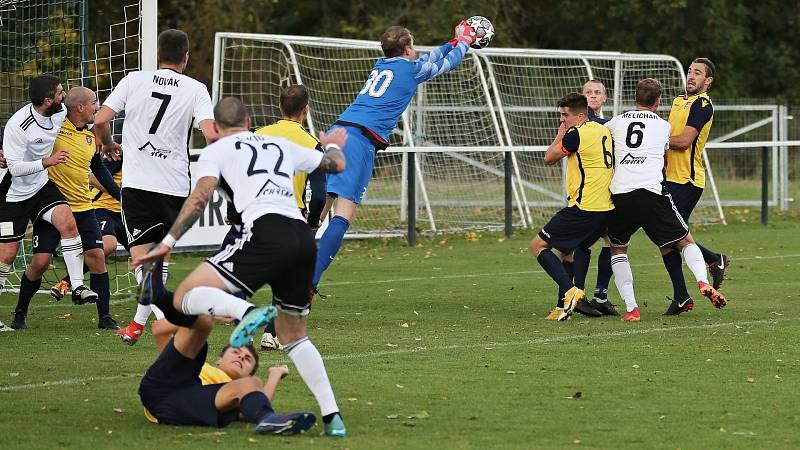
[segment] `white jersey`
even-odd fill
[[[188,147],[193,119],[198,122],[213,118],[213,107],[206,87],[198,81],[169,69],[161,69],[154,71],[139,71],[130,73],[124,77],[103,104],[118,113],[125,111],[122,135],[122,145],[124,149],[122,187],[129,187],[176,196],[187,196],[190,190],[189,158]]]
[[[195,172],[198,179],[209,176],[218,178],[218,189],[227,200],[232,202],[237,212],[241,215],[243,223],[251,223],[263,215],[272,213],[299,220],[304,220],[294,198],[293,185],[293,175],[296,171],[310,173],[318,167],[323,156],[321,152],[309,150],[284,138],[265,135],[257,135],[246,130],[226,137],[206,147],[202,152],[197,164]]]
[[[15,113],[7,122],[4,131],[3,146],[4,156],[7,161],[8,169],[0,169],[0,178],[3,187],[0,191],[5,193],[5,200],[11,202],[17,202],[29,199],[39,191],[48,181],[48,172],[43,165],[42,159],[49,157],[52,152],[54,143],[67,113],[66,109],[62,104],[62,110],[49,117],[43,116],[36,111],[31,104],[26,104]]]
[[[655,113],[648,111],[631,111],[615,116],[604,125],[610,129],[613,139],[614,147],[615,169],[610,188],[612,194],[626,193],[638,189],[645,189],[660,195],[663,191],[664,167],[664,154],[669,145],[669,139],[671,131],[671,125]]]

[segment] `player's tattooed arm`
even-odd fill
[[[190,229],[202,214],[213,195],[213,193],[217,186],[218,178],[207,176],[199,179],[194,189],[183,205],[175,222],[169,231],[169,235],[177,241],[186,231]]]
[[[338,128],[328,133],[320,132],[319,136],[321,144],[325,150],[323,157],[318,167],[328,172],[338,173],[344,171],[346,167],[346,160],[342,151],[347,139],[347,134],[344,128]]]

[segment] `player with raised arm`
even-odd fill
[[[686,95],[676,97],[673,101],[668,120],[672,127],[669,148],[666,152],[666,180],[665,185],[684,221],[688,224],[691,213],[701,197],[705,186],[705,173],[703,161],[703,153],[713,121],[713,105],[707,91],[713,84],[716,73],[715,65],[707,58],[695,58],[687,71]],[[663,255],[663,261],[672,282],[674,291],[672,301],[664,315],[676,315],[693,309],[693,302],[687,290],[682,268],[680,254],[670,251]],[[723,281],[730,259],[727,255],[713,252],[698,244],[711,275],[713,288],[718,290]]]
[[[663,186],[664,151],[669,145],[671,125],[656,114],[661,100],[661,84],[655,79],[644,79],[637,84],[635,95],[635,110],[616,116],[606,123],[613,137],[616,167],[610,187],[615,208],[611,214],[608,227],[612,247],[612,267],[617,287],[626,305],[625,321],[640,321],[640,315],[634,294],[632,273],[627,256],[627,251],[631,237],[639,228],[643,228],[649,239],[661,249],[662,254],[672,250],[680,252],[697,281],[701,294],[707,297],[716,308],[723,308],[726,303],[725,297],[708,283],[706,268],[701,251],[693,239],[687,224],[673,202],[671,194]]]
[[[277,308],[276,330],[279,339],[320,406],[326,434],[330,436],[345,436],[346,432],[321,355],[307,336],[306,327],[311,301],[309,294],[316,250],[313,238],[295,202],[291,174],[297,171],[310,172],[319,168],[329,172],[341,172],[347,166],[341,150],[348,137],[344,129],[334,130],[327,135],[320,133],[320,141],[326,153],[311,151],[283,138],[255,134],[249,131],[250,119],[241,100],[230,97],[221,100],[214,109],[216,125],[222,138],[204,149],[197,164],[197,184],[166,237],[135,264],[159,261],[170,252],[175,243],[199,218],[216,189],[228,200],[232,201],[243,222],[242,235],[233,243],[201,264],[183,280],[173,295],[159,285],[158,266],[146,273],[142,284],[153,288],[144,290],[143,302],[153,299],[169,321],[177,325],[191,327],[199,314],[234,318],[241,321],[231,337],[231,346],[239,347],[249,342],[257,330],[271,320]],[[254,308],[253,304],[231,294],[242,291],[251,296],[266,283],[272,288],[274,306]]]
[[[258,129],[254,134],[286,138],[302,147],[324,152],[318,140],[306,131],[303,125],[309,112],[309,93],[304,85],[290,85],[282,90],[279,100],[279,108],[283,117],[275,123]],[[319,169],[310,173],[296,171],[293,176],[295,201],[302,214],[306,219],[312,233],[319,228],[321,214],[325,203],[326,173]],[[270,322],[263,334],[260,343],[263,350],[281,349],[281,345],[274,328],[274,322]],[[310,184],[310,199],[306,205],[306,194]]]
[[[530,246],[532,253],[548,275],[556,282],[560,291],[561,303],[547,316],[548,320],[569,320],[578,304],[585,296],[584,287],[589,260],[575,261],[575,272],[572,277],[567,273],[562,262],[564,256],[576,251],[575,256],[584,255],[588,258],[590,247],[605,233],[608,215],[614,207],[610,197],[609,185],[613,172],[613,161],[611,136],[607,128],[596,122],[588,121],[586,97],[578,93],[572,93],[562,98],[558,103],[561,124],[554,140],[545,153],[545,164],[552,165],[567,156],[567,183],[568,205],[557,213],[532,240]],[[558,251],[559,255],[554,254],[553,249]]]
[[[390,134],[415,93],[418,85],[457,67],[476,39],[475,31],[463,20],[456,28],[454,39],[423,56],[415,59],[414,39],[409,30],[400,26],[391,26],[381,37],[380,42],[385,57],[377,60],[365,84],[351,105],[339,117],[331,129],[344,128],[349,136],[347,147],[344,151],[348,159],[347,169],[340,174],[329,175],[327,189],[329,197],[327,207],[336,199],[335,214],[321,238],[312,283],[315,290],[324,272],[335,257],[342,244],[344,236],[354,219],[356,207],[362,201],[372,174],[376,151],[388,147]]]
[[[69,158],[63,163],[48,168],[49,178],[66,198],[80,234],[86,268],[89,272],[90,288],[97,293],[98,329],[119,329],[109,311],[110,291],[108,274],[106,269],[100,227],[93,208],[89,191],[89,172],[93,173],[113,196],[119,197],[119,188],[115,183],[96,152],[95,136],[89,128],[98,109],[97,98],[93,91],[84,87],[73,87],[66,95],[64,103],[68,111],[52,150],[53,155],[63,152],[69,153]],[[46,221],[38,220],[33,223],[32,244],[33,257],[21,279],[19,297],[11,326],[16,329],[27,328],[26,317],[31,300],[41,284],[42,276],[48,268],[59,241],[59,233],[55,227]],[[73,303],[80,304],[85,303],[79,296],[73,296]]]
[[[113,141],[109,123],[117,114],[126,113],[121,136],[127,153],[123,159],[121,205],[123,223],[127,233],[131,256],[135,259],[146,253],[152,243],[160,242],[174,221],[191,188],[188,147],[193,120],[197,122],[207,142],[213,142],[216,137],[213,126],[212,102],[205,85],[183,74],[189,59],[189,39],[182,30],[168,29],[158,35],[158,69],[153,71],[134,71],[125,76],[107,98],[95,120],[95,130],[103,145],[103,153],[114,160],[121,147]]]
[[[30,103],[23,106],[6,123],[3,140],[4,156],[8,167],[0,170],[0,288],[5,284],[22,238],[29,222],[43,220],[50,223],[58,230],[64,260],[73,286],[73,302],[80,303],[96,301],[99,296],[83,284],[83,273],[82,242],[75,220],[64,196],[48,177],[46,168],[67,162],[69,152],[62,150],[51,155],[54,143],[67,113],[62,103],[66,94],[58,78],[51,75],[42,75],[31,79],[29,87]]]

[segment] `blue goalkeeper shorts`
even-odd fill
[[[337,174],[328,174],[327,181],[327,192],[336,196],[345,198],[359,205],[365,194],[372,175],[376,150],[375,145],[365,136],[360,128],[349,126],[333,125],[330,130],[342,127],[346,129],[348,137],[343,151],[346,159],[346,170]]]

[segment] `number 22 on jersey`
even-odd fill
[[[373,70],[370,75],[364,86],[359,93],[360,94],[368,93],[369,96],[374,97],[381,97],[386,92],[394,77],[392,70],[387,69],[381,71]]]

